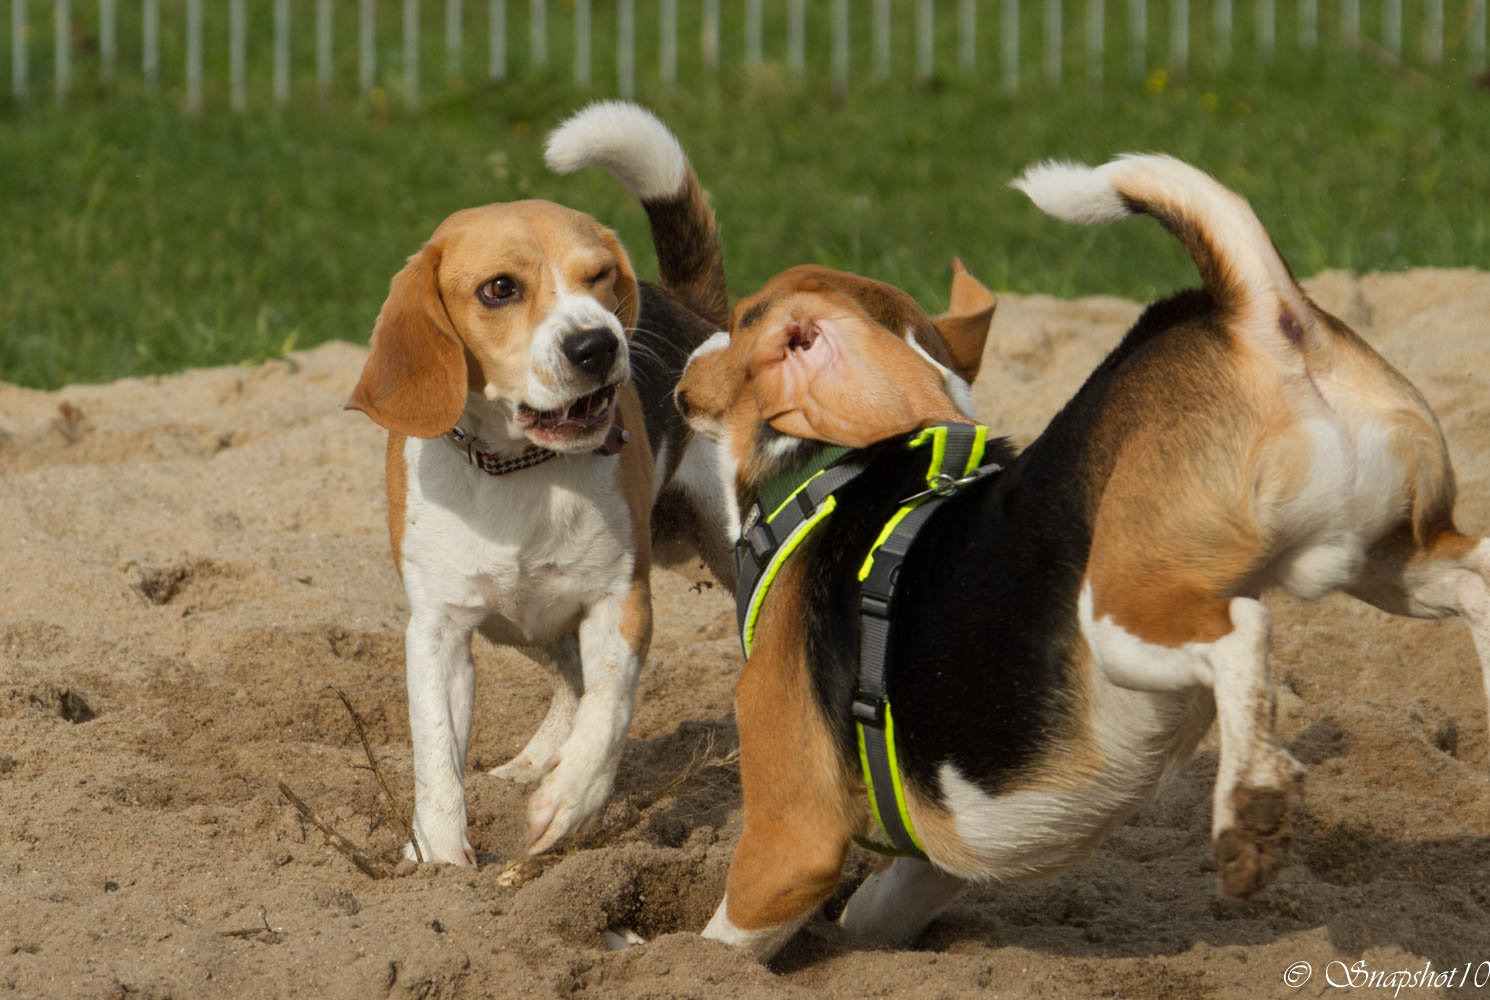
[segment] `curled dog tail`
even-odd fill
[[[608,169],[640,199],[648,215],[659,264],[660,284],[721,330],[728,324],[728,306],[722,249],[715,217],[688,159],[674,135],[656,116],[636,104],[620,101],[595,101],[566,120],[548,136],[545,152],[546,163],[555,172],[567,174],[592,165]]]
[[[1181,242],[1196,266],[1218,309],[1231,315],[1245,335],[1265,346],[1286,351],[1305,349],[1321,328],[1313,308],[1246,200],[1195,167],[1165,155],[1127,154],[1096,168],[1068,162],[1049,161],[1031,166],[1012,184],[1046,213],[1075,224],[1092,225],[1110,223],[1135,214],[1149,214]]]

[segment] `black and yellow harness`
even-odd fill
[[[920,530],[938,507],[968,485],[1001,468],[984,460],[988,428],[981,425],[937,424],[920,431],[906,442],[909,449],[930,449],[924,488],[904,498],[870,547],[859,570],[859,663],[857,689],[850,708],[855,725],[860,759],[872,813],[892,847],[859,841],[866,847],[884,853],[926,858],[909,815],[895,746],[894,722],[888,695],[888,671],[898,573]],[[735,556],[738,574],[737,615],[745,658],[751,654],[758,616],[768,590],[787,559],[837,507],[836,493],[868,468],[863,454],[844,448],[827,448],[808,466],[767,485],[748,510]]]

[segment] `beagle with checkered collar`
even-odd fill
[[[549,164],[563,173],[593,164],[609,167],[640,197],[651,219],[663,285],[640,284],[616,235],[587,215],[547,201],[524,201],[463,210],[447,218],[396,276],[377,320],[366,365],[349,403],[388,430],[387,483],[391,545],[410,605],[405,651],[416,792],[410,858],[461,865],[476,864],[467,829],[463,776],[475,690],[471,634],[526,650],[554,672],[553,697],[546,717],[521,752],[490,774],[539,784],[528,803],[529,851],[541,853],[594,818],[611,790],[652,628],[649,582],[653,527],[667,537],[688,535],[721,580],[733,582],[727,544],[734,527],[711,442],[694,440],[672,406],[671,391],[689,353],[723,322],[726,302],[722,254],[713,213],[676,139],[654,116],[631,104],[599,103],[570,118],[549,139]]]
[[[900,568],[888,687],[907,819],[928,860],[900,856],[860,885],[840,917],[848,931],[882,943],[908,944],[965,883],[1039,878],[1074,866],[1154,792],[1163,774],[1190,753],[1215,718],[1221,756],[1213,800],[1213,849],[1223,891],[1240,897],[1262,888],[1285,858],[1289,795],[1302,769],[1277,742],[1267,657],[1270,617],[1258,594],[1275,585],[1306,599],[1341,590],[1393,613],[1424,618],[1465,617],[1490,686],[1490,543],[1454,529],[1454,477],[1437,421],[1414,388],[1347,327],[1304,295],[1246,202],[1202,172],[1165,156],[1127,156],[1097,168],[1053,163],[1032,167],[1015,185],[1053,216],[1090,225],[1148,213],[1179,239],[1199,268],[1205,288],[1154,304],[1039,437],[1021,453],[992,442],[1001,471],[969,485],[928,520]],[[748,505],[767,481],[831,444],[857,448],[866,470],[835,494],[836,508],[792,554],[758,609],[752,652],[736,687],[745,819],[720,906],[703,933],[769,958],[835,889],[850,840],[874,833],[851,719],[860,650],[858,566],[926,459],[906,447],[905,434],[933,423],[964,421],[946,384],[975,373],[982,335],[975,327],[931,323],[904,295],[876,283],[815,268],[795,268],[735,306],[728,337],[711,340],[690,361],[676,394],[693,428],[716,439],[732,461],[738,502]]]

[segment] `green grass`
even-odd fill
[[[1005,185],[1026,163],[1053,155],[1095,161],[1124,150],[1163,150],[1193,161],[1248,196],[1298,274],[1333,268],[1387,270],[1419,265],[1490,266],[1489,98],[1453,63],[1438,76],[1409,79],[1352,58],[1308,58],[1288,47],[1280,24],[1280,52],[1273,72],[1243,68],[1225,76],[1199,60],[1191,81],[1129,82],[1116,44],[1100,97],[1078,82],[1044,89],[1034,66],[1018,99],[999,93],[995,42],[983,41],[984,77],[942,77],[928,86],[857,83],[845,100],[833,98],[821,64],[799,83],[774,62],[752,72],[731,64],[721,76],[649,100],[682,138],[722,220],[731,292],[744,295],[783,267],[809,261],[849,269],[898,284],[932,310],[942,307],[954,252],[994,288],[1069,296],[1104,292],[1144,299],[1196,281],[1177,245],[1141,219],[1115,229],[1077,230],[1042,216]],[[42,387],[264,358],[333,338],[365,342],[391,275],[445,215],[465,205],[543,196],[589,211],[621,232],[643,275],[655,274],[644,214],[609,176],[553,177],[541,166],[541,136],[591,95],[567,86],[567,53],[556,23],[552,67],[543,85],[516,83],[457,92],[407,114],[382,90],[365,104],[350,97],[235,115],[212,89],[206,113],[190,117],[165,98],[103,96],[88,85],[60,112],[40,87],[32,106],[0,105],[0,380]],[[476,66],[483,35],[472,35],[465,59]],[[910,61],[909,40],[896,38],[897,67]],[[608,60],[602,25],[597,14],[597,60]],[[957,49],[948,41],[940,56],[950,68]],[[1037,58],[1038,26],[1025,26]],[[680,58],[685,80],[698,73]]]

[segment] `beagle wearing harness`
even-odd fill
[[[735,306],[728,331],[696,350],[676,390],[680,409],[727,457],[746,527],[740,564],[754,573],[763,495],[852,462],[855,473],[809,497],[820,517],[773,567],[768,591],[750,598],[749,656],[736,687],[745,819],[720,905],[703,933],[769,958],[834,890],[854,838],[911,845],[856,890],[840,917],[848,931],[879,942],[908,944],[965,883],[1035,879],[1071,868],[1154,793],[1164,772],[1187,757],[1216,720],[1221,752],[1213,799],[1212,844],[1222,890],[1241,897],[1263,888],[1284,860],[1289,839],[1289,798],[1302,768],[1277,742],[1263,590],[1279,587],[1307,600],[1340,590],[1393,613],[1423,618],[1464,617],[1490,684],[1490,543],[1454,527],[1454,477],[1440,427],[1417,391],[1341,321],[1318,308],[1299,287],[1246,202],[1202,172],[1165,156],[1125,156],[1098,168],[1048,162],[1014,183],[1048,214],[1089,225],[1147,213],[1178,238],[1197,266],[1205,287],[1153,304],[1034,442],[1022,451],[984,435],[959,406],[982,355],[992,298],[958,269],[950,315],[932,321],[895,288],[818,268],[790,269]],[[928,515],[900,556],[884,635],[870,637],[863,566],[908,498],[929,489],[925,433],[956,428],[959,439],[984,441],[977,469]],[[860,732],[881,714],[892,767],[872,773]],[[864,648],[873,640],[884,645],[883,690],[865,690]]]
[[[688,354],[724,321],[726,303],[723,264],[714,216],[676,139],[654,116],[633,105],[600,102],[571,118],[549,138],[549,164],[564,172],[592,164],[608,166],[640,196],[651,220],[663,284],[639,283],[620,241],[590,216],[550,202],[524,201],[466,209],[448,217],[395,277],[376,323],[365,368],[349,402],[388,430],[386,472],[392,552],[411,606],[405,653],[416,790],[410,858],[468,866],[477,860],[468,836],[463,776],[475,693],[472,634],[525,650],[554,672],[550,711],[525,747],[492,775],[539,784],[528,802],[529,851],[542,852],[591,821],[611,791],[652,629],[649,578],[653,533],[689,536],[721,580],[733,580],[727,548],[736,517],[723,495],[716,446],[693,438],[672,406],[671,391]]]

